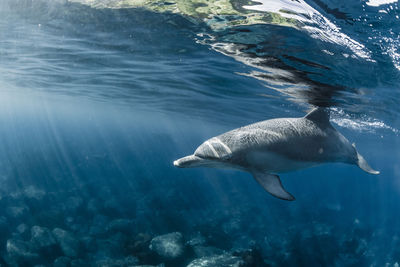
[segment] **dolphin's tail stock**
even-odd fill
[[[376,175],[380,173],[380,172],[373,169],[372,169],[363,157],[364,156],[360,155],[357,151],[357,162],[356,162],[359,167],[366,172],[371,173],[369,174],[374,174]]]

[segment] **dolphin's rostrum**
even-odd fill
[[[174,161],[174,165],[181,168],[200,167],[232,168],[246,171],[251,173],[259,184],[267,191],[274,196],[286,200],[294,200],[294,197],[283,188],[279,176],[274,173],[278,173],[296,170],[330,162],[339,162],[357,165],[363,170],[372,174],[379,174],[378,171],[373,170],[350,142],[330,124],[328,111],[322,108],[316,108],[302,118],[283,118],[267,120],[239,128],[210,139],[199,146],[193,154]]]

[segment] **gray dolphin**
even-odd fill
[[[372,174],[379,174],[378,171],[373,170],[350,142],[329,123],[329,112],[322,108],[316,108],[302,118],[281,118],[268,120],[252,124],[230,131],[208,140],[198,147],[193,154],[174,161],[174,165],[181,168],[200,167],[232,168],[250,172],[261,186],[268,192],[278,198],[286,200],[294,200],[294,197],[283,188],[279,176],[272,173],[278,173],[292,171],[330,162],[339,162],[357,165],[363,170]]]

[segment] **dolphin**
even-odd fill
[[[317,107],[303,117],[297,118],[280,118],[267,120],[245,126],[225,133],[207,140],[197,148],[193,154],[174,161],[174,166],[181,168],[201,167],[230,168],[246,171],[252,174],[257,182],[268,192],[278,198],[285,200],[295,200],[293,196],[284,189],[277,173],[282,173],[310,167],[325,163],[338,162],[356,165],[366,172],[373,174],[379,174],[379,172],[371,168],[363,157],[357,151],[355,145],[350,143],[346,138],[333,127],[329,121],[329,113],[326,109]]]

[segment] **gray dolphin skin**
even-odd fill
[[[371,174],[379,174],[378,171],[373,170],[350,142],[329,123],[329,112],[322,108],[316,108],[302,118],[281,118],[268,120],[252,124],[233,130],[212,138],[200,145],[193,154],[174,161],[174,165],[181,168],[202,167],[231,168],[250,172],[258,183],[268,192],[278,198],[285,200],[295,200],[293,196],[284,189],[277,173],[292,171],[314,166],[324,163],[337,162],[352,164],[359,166],[363,170]]]

